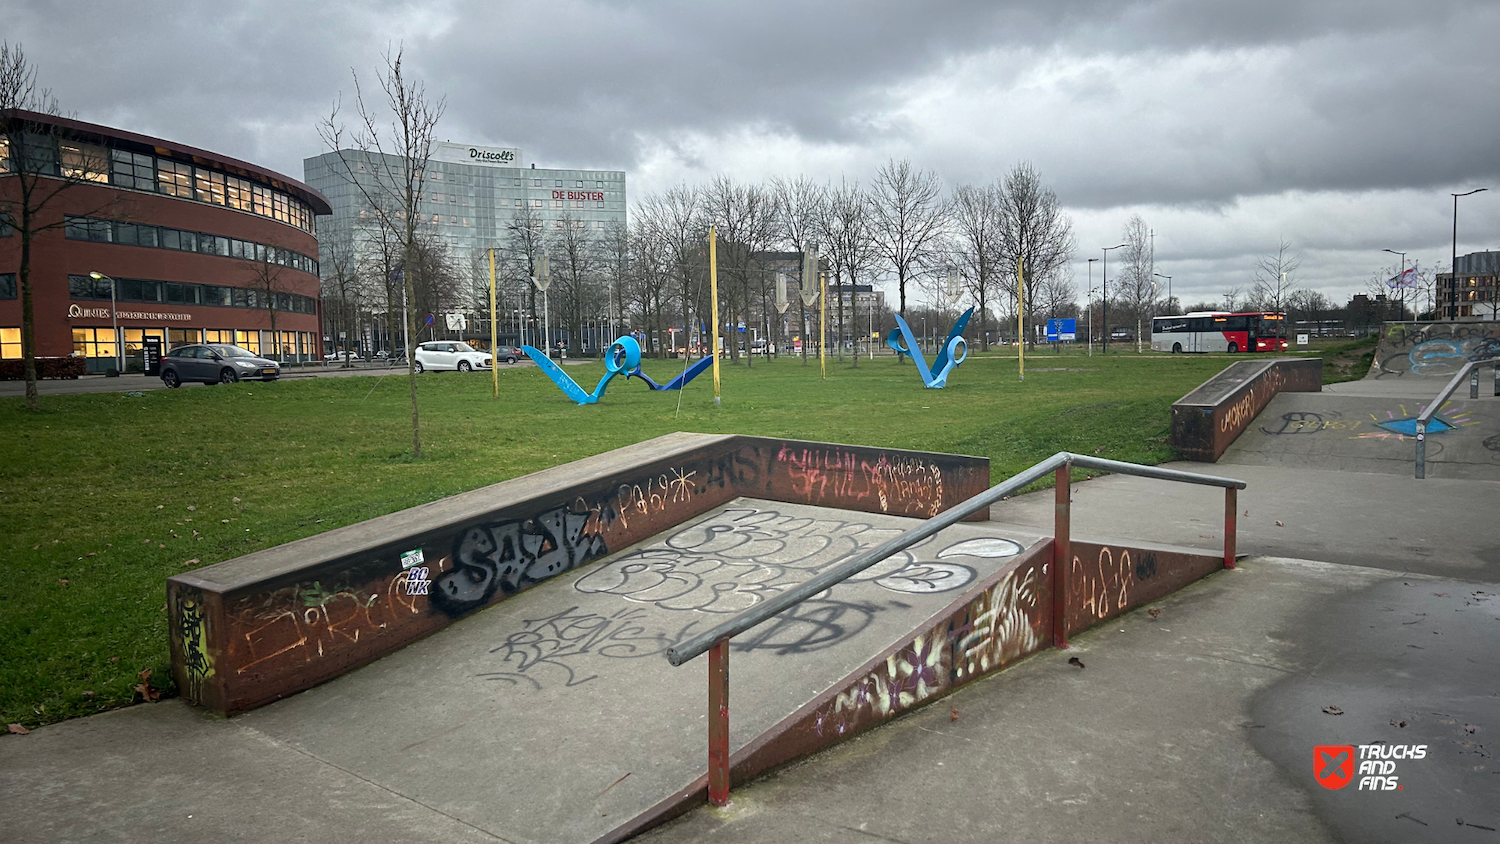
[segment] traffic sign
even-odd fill
[[[428,326],[433,326],[435,322],[434,314],[428,313],[425,317],[425,324]]]
[[[1049,342],[1068,341],[1076,341],[1076,319],[1070,318],[1066,319],[1048,319],[1046,326],[1046,337]]]

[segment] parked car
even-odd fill
[[[495,360],[503,361],[507,364],[514,364],[519,360],[525,356],[523,351],[519,347],[513,346],[502,345],[496,348]]]
[[[476,369],[487,369],[492,367],[493,359],[489,353],[477,351],[465,343],[453,341],[432,341],[419,344],[415,351],[415,368],[418,373],[428,370],[447,370],[468,371]]]
[[[185,381],[198,381],[206,384],[231,383],[243,380],[257,380],[270,381],[279,378],[280,366],[277,362],[257,355],[238,346],[223,344],[197,344],[175,348],[163,356],[160,367],[160,376],[167,388],[175,388]]]

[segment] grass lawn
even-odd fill
[[[535,368],[501,370],[499,400],[491,399],[489,373],[420,375],[423,458],[413,461],[406,376],[323,378],[150,392],[43,397],[41,414],[28,414],[19,398],[0,400],[0,422],[8,433],[0,447],[0,550],[9,573],[0,587],[0,722],[32,726],[129,704],[145,669],[151,686],[171,695],[163,582],[173,574],[674,431],[729,432],[963,453],[990,457],[994,482],[1062,449],[1145,463],[1168,461],[1168,405],[1230,362],[1222,357],[1053,354],[1028,354],[1026,382],[1017,382],[1015,356],[974,354],[941,390],[924,390],[912,369],[886,357],[850,366],[830,361],[828,381],[819,381],[817,365],[789,360],[723,367],[723,406],[713,408],[711,376],[704,374],[679,397],[616,378],[599,405],[576,407]],[[592,364],[567,370],[590,390],[604,367]],[[671,361],[647,361],[645,370],[665,382],[674,368]]]

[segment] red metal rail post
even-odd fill
[[[709,692],[708,696],[709,736],[708,798],[713,805],[723,807],[729,802],[729,675],[728,667],[729,639],[722,639],[713,646],[709,652]]]
[[[1235,568],[1236,551],[1237,491],[1234,487],[1225,487],[1225,525],[1224,548],[1224,568],[1229,569]]]
[[[1055,648],[1068,649],[1068,636],[1066,612],[1066,600],[1067,596],[1066,577],[1070,564],[1071,553],[1070,542],[1070,501],[1071,497],[1070,478],[1071,463],[1065,463],[1055,470],[1055,514],[1053,556],[1052,562],[1053,570],[1051,579],[1053,603],[1053,641]]]

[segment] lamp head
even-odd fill
[[[91,271],[89,274],[90,277],[96,280],[101,280],[106,277],[102,274],[96,271]]]

